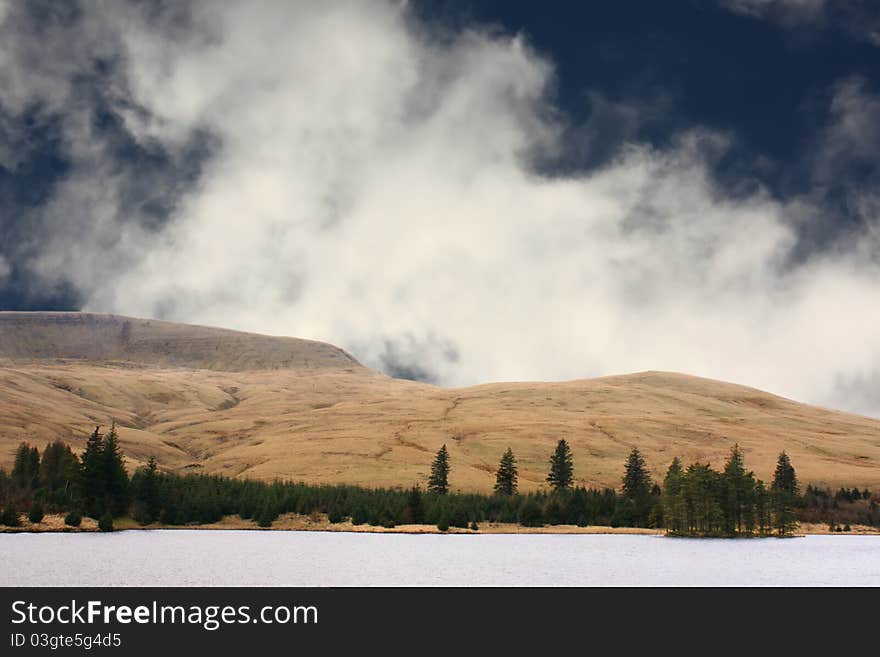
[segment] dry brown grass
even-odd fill
[[[632,446],[639,446],[657,479],[674,456],[721,465],[735,441],[744,449],[747,465],[768,481],[780,450],[787,450],[802,481],[829,486],[880,487],[880,421],[801,404],[746,387],[678,374],[655,372],[558,383],[506,383],[451,389],[392,379],[347,361],[337,368],[342,351],[322,348],[310,356],[306,343],[281,341],[282,348],[292,349],[308,365],[232,371],[107,360],[89,361],[70,359],[70,350],[55,349],[53,359],[8,358],[0,371],[0,467],[10,467],[16,445],[23,439],[40,446],[58,437],[80,450],[93,427],[116,421],[131,468],[154,456],[164,469],[181,472],[203,472],[264,479],[282,478],[317,483],[350,483],[371,486],[407,486],[425,482],[434,453],[445,442],[451,454],[451,487],[465,491],[490,491],[501,454],[510,445],[519,460],[521,490],[543,487],[548,458],[557,440],[564,437],[572,445],[577,482],[591,486],[619,486],[623,463]],[[273,359],[270,341],[253,348],[235,338],[229,346],[221,340],[216,368],[228,361],[239,368],[254,367]],[[181,325],[171,325],[181,344],[190,344]],[[255,355],[253,363],[236,355],[238,347]],[[194,352],[180,346],[186,363]],[[7,332],[0,345],[16,343]],[[119,332],[127,319],[114,317]]]

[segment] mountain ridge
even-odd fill
[[[363,367],[349,353],[328,343],[298,338],[270,336],[221,328],[107,314],[72,312],[34,312],[0,311],[0,357],[13,360],[79,359],[93,361],[126,361],[147,364],[233,371],[252,369],[277,369],[307,367]]]

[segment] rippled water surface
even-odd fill
[[[50,585],[75,586],[222,585],[329,586],[434,585],[446,586],[763,585],[880,586],[880,536],[811,536],[791,539],[703,540],[626,535],[420,535],[311,532],[204,531],[177,530],[171,531],[127,531],[110,534],[0,534],[0,586]]]

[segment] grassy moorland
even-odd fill
[[[450,474],[451,489],[467,493],[491,493],[497,461],[509,446],[517,454],[521,491],[537,491],[545,485],[546,457],[560,438],[566,438],[575,458],[574,484],[591,489],[618,486],[620,465],[633,447],[639,447],[655,480],[661,480],[674,455],[686,462],[723,463],[733,445],[738,444],[758,477],[769,482],[779,453],[784,450],[796,464],[802,480],[824,488],[880,488],[880,420],[809,406],[743,386],[668,372],[651,372],[564,382],[495,383],[454,389],[389,378],[360,365],[346,353],[328,344],[121,317],[75,313],[0,313],[0,467],[11,468],[17,447],[23,440],[41,446],[60,438],[81,452],[95,426],[115,424],[131,471],[155,457],[164,472],[211,474],[268,481],[278,478],[316,484],[350,484],[371,487],[409,487],[426,481],[433,455],[445,443],[456,466]]]

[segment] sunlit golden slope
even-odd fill
[[[9,312],[0,317],[0,382],[0,466],[9,467],[16,444],[25,439],[40,446],[58,436],[81,449],[92,428],[116,420],[131,467],[154,455],[163,468],[269,479],[279,477],[315,482],[347,482],[373,486],[424,483],[433,454],[445,442],[451,453],[453,489],[490,491],[498,459],[509,445],[519,460],[522,489],[543,486],[549,455],[558,438],[566,438],[573,447],[577,480],[589,485],[618,485],[626,453],[637,444],[658,478],[674,455],[720,465],[734,441],[745,449],[747,463],[759,477],[770,479],[777,454],[786,449],[804,483],[880,487],[880,421],[805,405],[746,387],[673,373],[653,372],[559,383],[505,383],[450,390],[386,377],[361,366],[344,352],[326,344],[108,316],[68,317],[58,323],[56,314],[45,314],[47,327],[41,326],[40,314],[28,314],[28,322],[8,321]],[[128,330],[130,344],[143,338],[149,346],[125,347],[122,332]],[[68,326],[76,326],[77,338],[69,338]],[[96,338],[89,338],[89,325],[95,325]]]

